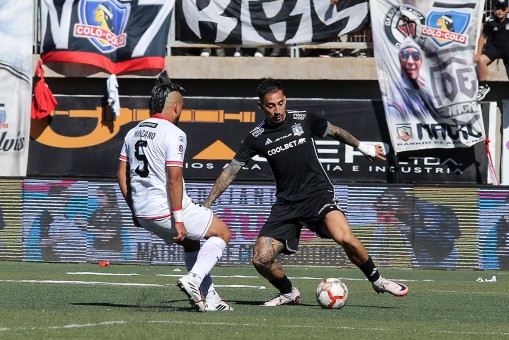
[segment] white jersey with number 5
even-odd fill
[[[135,216],[144,219],[155,219],[170,216],[171,212],[167,183],[167,166],[183,167],[184,157],[187,145],[186,134],[162,115],[152,115],[151,118],[145,120],[129,131],[124,140],[119,159],[128,162],[133,206]],[[185,182],[184,187],[182,208],[186,207],[191,201],[185,190]]]

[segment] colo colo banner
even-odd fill
[[[185,0],[176,2],[176,27],[178,40],[195,43],[218,43],[244,45],[294,44],[325,41],[348,33],[358,31],[363,29],[368,20],[368,0],[341,0],[336,6],[325,0],[298,0],[251,1],[215,0],[208,1]]]
[[[32,41],[34,25],[32,16],[34,11],[34,1],[4,1],[0,6],[1,10],[0,21],[0,76],[0,133],[0,176],[25,176],[27,168],[29,135],[30,111],[32,84]]]
[[[469,147],[484,140],[484,128],[479,106],[476,100],[478,82],[473,57],[477,42],[484,1],[459,2],[450,0],[436,1],[379,0],[371,2],[370,6],[377,70],[392,144],[396,152],[423,149]]]
[[[48,66],[66,75],[81,76],[102,71],[118,75],[123,73],[156,74],[164,68],[164,60],[169,30],[170,16],[174,6],[175,0],[136,0],[127,2],[114,0],[68,0],[64,1],[46,0],[41,2],[42,50],[41,57]],[[76,63],[89,66],[82,68],[76,67]]]

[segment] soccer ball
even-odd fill
[[[322,308],[327,309],[337,309],[341,308],[346,304],[348,297],[348,289],[345,283],[339,279],[335,278],[328,278],[321,281],[317,288],[316,293],[316,297],[319,304]]]

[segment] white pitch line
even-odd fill
[[[147,274],[129,273],[115,273],[93,272],[66,272],[66,274],[73,275],[86,275],[109,276],[141,276]],[[212,275],[213,278],[228,278],[251,279],[260,279],[260,276],[246,275]],[[396,281],[407,282],[454,282],[452,281],[444,280],[426,279],[392,279]],[[317,280],[319,281],[324,279],[324,277],[312,277],[290,276],[289,279],[302,280]],[[349,281],[366,281],[366,278],[358,278],[336,277],[342,280]],[[180,274],[151,274],[155,276],[166,277],[177,277],[179,278],[183,275],[179,273]],[[476,280],[471,281],[460,281],[463,282],[476,282]],[[486,283],[490,283],[491,284],[496,282],[487,281]]]
[[[63,280],[0,280],[0,282],[9,283],[37,283],[60,284],[66,284],[89,285],[98,285],[121,286],[137,286],[158,287],[175,286],[175,284],[156,284],[134,283],[121,283],[111,282],[89,281],[77,281],[73,280],[69,281]]]
[[[73,275],[88,275],[107,276],[140,276],[140,274],[134,273],[108,273],[88,272],[67,272],[64,274]]]
[[[51,326],[48,328],[53,329],[66,329],[75,328],[92,327],[106,325],[112,325],[127,324],[127,322],[125,321],[111,321],[107,322],[94,323],[80,324],[74,324],[59,326]]]
[[[237,278],[256,279],[260,279],[260,276],[253,276],[231,275],[210,275],[214,278]],[[309,280],[320,281],[324,279],[324,277],[309,277],[289,276],[288,279],[303,280]],[[428,279],[424,280],[402,279],[395,279],[393,280],[404,282],[436,282],[436,280],[432,280]],[[366,281],[366,278],[354,278],[338,277],[339,279],[347,281]],[[180,277],[183,275],[171,274],[154,274],[155,276],[168,277]]]
[[[97,285],[120,286],[129,286],[152,287],[163,287],[174,286],[177,284],[156,284],[134,283],[105,282],[93,281],[79,281],[71,280],[73,281],[59,280],[0,280],[0,282],[9,283],[36,283],[59,284],[65,284],[88,285]],[[231,288],[249,288],[258,289],[262,290],[267,288],[265,286],[245,285],[215,285],[216,287]]]

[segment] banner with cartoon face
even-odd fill
[[[414,0],[381,0],[370,3],[375,57],[386,117],[393,146],[396,152],[425,149],[469,147],[485,139],[485,131],[481,115],[481,110],[476,98],[478,86],[477,76],[473,57],[478,39],[484,1],[461,2],[446,0],[438,2]]]
[[[155,75],[163,69],[171,14],[176,0],[148,0],[140,1],[136,0],[127,2],[115,0],[85,0],[57,1],[41,1],[41,16],[42,48],[41,57],[45,64],[60,73],[69,76],[84,76],[99,72],[105,72],[113,74],[134,73],[141,75]]]

